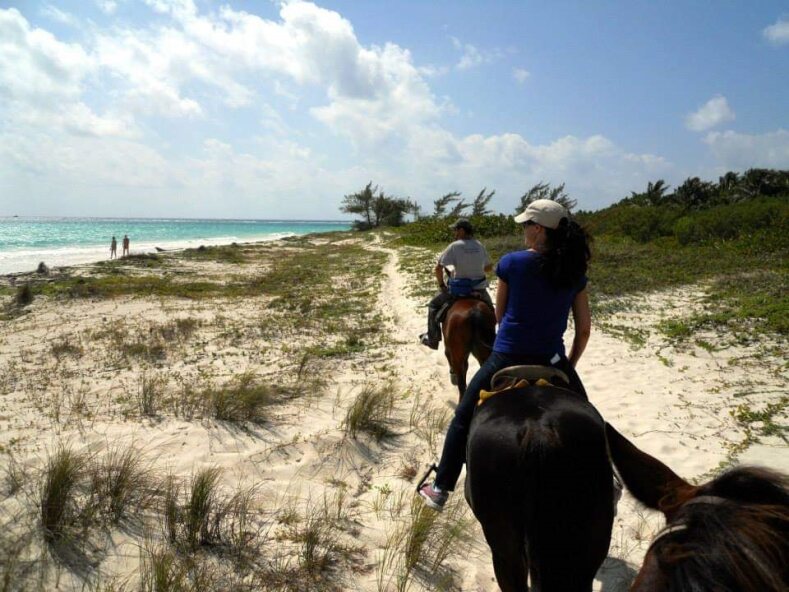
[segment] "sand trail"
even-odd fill
[[[106,300],[37,300],[26,315],[3,323],[0,338],[0,440],[6,473],[11,459],[28,468],[32,481],[58,443],[67,442],[98,455],[115,445],[133,443],[156,470],[187,478],[200,468],[220,467],[224,486],[230,490],[242,484],[254,484],[267,520],[290,508],[303,513],[309,505],[342,498],[350,527],[341,535],[362,549],[355,568],[343,573],[342,588],[372,592],[384,589],[380,567],[389,535],[408,520],[416,477],[439,455],[444,433],[430,421],[448,420],[457,398],[443,353],[420,346],[417,336],[424,331],[427,299],[410,297],[412,285],[433,285],[430,268],[418,274],[401,270],[403,250],[389,245],[380,236],[371,243],[345,238],[344,245],[384,255],[380,276],[367,279],[376,292],[369,323],[380,323],[380,340],[372,332],[359,352],[329,358],[324,368],[330,383],[320,396],[304,396],[273,407],[269,421],[255,426],[172,413],[169,406],[151,418],[139,416],[135,402],[144,372],[165,378],[167,396],[183,392],[184,385],[200,380],[221,384],[247,372],[276,381],[292,371],[294,343],[326,347],[331,336],[301,336],[305,329],[276,334],[266,319],[277,319],[268,297],[196,300],[122,297]],[[593,319],[593,334],[578,369],[592,402],[608,420],[639,447],[656,456],[685,478],[698,479],[738,460],[760,463],[789,472],[787,444],[778,436],[750,437],[735,411],[746,404],[757,410],[787,390],[787,370],[781,360],[767,354],[763,343],[717,349],[668,343],[657,324],[701,304],[700,288],[689,287],[633,297],[623,312]],[[625,493],[615,525],[610,555],[595,584],[595,590],[615,589],[628,580],[662,521],[657,514],[643,510]],[[390,382],[395,393],[391,426],[394,437],[378,442],[369,437],[349,438],[342,429],[346,413],[364,386],[377,388]],[[496,591],[488,548],[475,524],[471,546],[447,561],[459,590]],[[143,345],[179,320],[190,319],[191,333],[171,341],[165,362],[142,364],[118,353],[119,342],[127,348]],[[103,559],[101,573],[126,576],[135,572],[140,550],[127,539],[118,552]],[[4,492],[0,512],[4,524],[31,500]],[[298,244],[266,245],[267,260],[255,268],[265,269],[276,256],[298,252]],[[80,581],[63,576],[63,589],[79,589]],[[410,590],[430,589],[430,585],[413,578]],[[189,273],[200,273],[202,262],[189,262]],[[205,262],[206,273],[218,273],[216,264]],[[718,343],[720,336],[704,335],[705,342]],[[462,498],[462,475],[455,498]],[[478,366],[472,358],[469,379]]]

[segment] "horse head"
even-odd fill
[[[776,472],[752,467],[735,468],[702,485],[691,485],[658,460],[638,449],[610,425],[605,426],[612,459],[625,484],[635,498],[647,506],[664,514],[667,524],[653,541],[645,556],[644,563],[631,588],[631,592],[653,592],[691,590],[702,592],[776,592],[789,590],[789,478]]]

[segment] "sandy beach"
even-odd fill
[[[336,233],[183,254],[171,253],[16,277],[16,287],[0,279],[6,316],[0,323],[0,550],[0,580],[10,576],[11,590],[138,590],[155,562],[170,556],[172,569],[212,590],[498,590],[484,539],[458,489],[445,513],[431,518],[430,532],[420,538],[418,527],[424,523],[414,484],[439,452],[456,397],[444,355],[419,345],[432,278],[430,267],[411,264],[415,254],[429,262],[432,252],[396,246],[391,235]],[[623,298],[593,318],[593,334],[578,369],[592,402],[604,417],[635,443],[687,479],[701,481],[736,463],[760,464],[789,473],[787,443],[758,419],[758,413],[787,393],[785,343],[740,340],[714,332],[690,342],[672,342],[658,326],[704,306],[701,285]],[[615,523],[609,555],[595,582],[595,590],[625,591],[663,519],[624,494]],[[51,460],[65,449],[83,460],[56,537],[43,532],[41,502]],[[126,450],[136,460],[137,485],[107,512],[102,504],[114,498],[96,485]],[[214,475],[214,514],[197,537],[184,520],[197,476]],[[29,305],[13,308],[14,291],[27,280],[43,287]],[[362,402],[373,400],[377,421],[355,422]],[[769,420],[785,425],[785,415]]]

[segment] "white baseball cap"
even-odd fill
[[[532,202],[528,205],[525,211],[514,217],[514,221],[521,224],[526,222],[531,221],[547,228],[556,229],[563,218],[569,217],[569,213],[567,209],[559,203],[552,200],[544,199],[540,199]]]

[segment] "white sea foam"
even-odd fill
[[[109,259],[109,244],[105,247],[52,247],[37,249],[31,249],[9,250],[0,252],[0,273],[13,273],[34,271],[40,262],[44,262],[49,268],[83,264]],[[247,237],[243,239],[233,236],[206,238],[187,239],[176,241],[144,242],[131,244],[131,254],[157,253],[157,247],[166,250],[180,250],[190,248],[195,248],[201,245],[210,246],[226,245],[232,243],[267,242],[294,235],[290,232],[268,234],[258,237]],[[121,241],[118,240],[118,254],[121,254]]]

